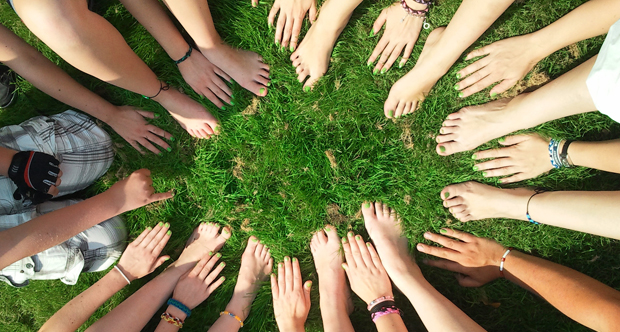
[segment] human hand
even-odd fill
[[[274,21],[277,13],[279,12],[275,35],[275,44],[279,46],[283,49],[288,46],[290,40],[290,51],[293,52],[296,48],[303,21],[307,12],[312,25],[315,22],[317,14],[317,5],[316,0],[275,0],[268,17],[268,23],[270,28],[274,25]]]
[[[411,54],[414,46],[417,41],[424,22],[424,18],[414,17],[406,13],[398,2],[384,9],[373,25],[370,35],[375,36],[385,24],[385,30],[382,37],[375,48],[370,57],[367,64],[369,67],[380,56],[379,60],[373,70],[373,74],[379,72],[382,74],[388,70],[403,52],[402,58],[399,64],[399,69],[404,66]],[[426,7],[426,5],[415,4],[421,7],[412,8],[420,11]]]
[[[152,112],[144,111],[128,106],[115,107],[117,111],[113,113],[108,123],[112,129],[122,137],[134,148],[142,154],[145,154],[140,147],[141,145],[157,155],[162,152],[151,143],[155,143],[167,151],[170,147],[165,141],[160,138],[170,139],[172,135],[162,129],[148,123],[145,118],[153,119],[155,117]]]
[[[117,264],[117,266],[130,281],[141,278],[146,275],[151,273],[170,257],[166,255],[159,257],[159,255],[170,238],[171,234],[168,223],[164,224],[160,222],[158,225],[151,229],[151,227],[146,228],[135,240],[128,245]]]
[[[178,65],[179,70],[185,80],[192,88],[199,95],[208,99],[219,108],[224,108],[224,103],[231,104],[232,91],[223,80],[230,81],[232,80],[226,73],[206,59],[204,55],[198,50],[193,50],[189,58]]]
[[[274,311],[279,330],[283,332],[294,331],[304,331],[304,327],[311,305],[310,294],[312,285],[312,281],[307,281],[302,285],[302,279],[298,260],[293,258],[292,263],[288,256],[284,258],[284,262],[278,264],[278,272],[277,281],[275,275],[271,273],[271,283]]]
[[[123,213],[149,204],[158,201],[168,199],[173,197],[172,191],[161,193],[155,193],[152,183],[151,174],[150,170],[146,169],[141,169],[134,172],[124,179],[113,185],[106,193],[111,196],[110,199],[114,201],[119,208],[119,213]]]
[[[478,287],[496,279],[501,277],[499,272],[499,268],[503,254],[506,250],[502,245],[491,239],[477,237],[471,234],[444,228],[440,231],[451,238],[428,232],[424,234],[424,238],[444,246],[441,248],[418,243],[417,250],[426,254],[442,258],[442,260],[424,260],[425,264],[452,271],[457,273],[456,277],[459,283],[465,287]]]
[[[193,309],[209,297],[224,281],[225,277],[223,276],[216,280],[217,276],[225,267],[225,263],[221,262],[215,269],[213,269],[221,254],[214,254],[210,252],[199,261],[194,268],[181,277],[174,290],[173,295],[174,299],[182,303],[190,309]]]
[[[368,242],[366,244],[360,235],[356,235],[352,232],[348,232],[348,238],[342,239],[346,263],[342,264],[350,283],[352,290],[363,300],[368,304],[375,299],[385,296],[393,296],[391,282],[387,273],[383,266],[379,257],[373,246]]]
[[[525,135],[518,135],[506,137],[504,141],[499,141],[500,144],[506,146],[502,148],[476,152],[473,158],[477,160],[482,159],[491,159],[491,160],[474,165],[474,170],[484,171],[483,175],[486,177],[511,176],[498,180],[502,183],[512,183],[536,177],[551,170],[553,167],[549,159],[548,146],[550,142],[538,134],[529,134]]]
[[[461,90],[463,98],[469,96],[486,88],[496,82],[501,82],[490,90],[490,96],[493,97],[497,94],[504,92],[513,86],[527,74],[545,55],[541,57],[537,54],[537,50],[541,49],[540,45],[534,44],[530,35],[524,35],[501,40],[473,51],[467,55],[466,60],[481,56],[485,56],[456,73],[457,79],[464,78],[454,87],[458,90]]]

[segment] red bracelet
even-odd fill
[[[500,277],[504,278],[504,274],[503,269],[504,271],[504,265],[506,258],[511,251],[515,249],[511,247],[509,247],[503,255],[501,260],[499,269],[500,271]]]

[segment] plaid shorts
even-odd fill
[[[60,162],[60,168],[63,172],[59,195],[65,195],[86,188],[105,173],[113,161],[114,155],[110,137],[87,116],[73,111],[66,112],[48,117],[41,116],[33,118],[19,125],[0,128],[0,146],[20,151],[39,151],[54,155]],[[34,256],[24,258],[0,271],[0,279],[16,287],[26,286],[29,280],[44,279],[59,279],[65,283],[71,285],[76,283],[80,273],[84,271],[92,272],[108,269],[120,256],[125,247],[126,230],[121,217],[114,217],[75,236],[61,244],[48,249]],[[16,187],[10,179],[0,176],[0,231],[17,226],[43,214],[77,203],[77,200],[51,201],[35,206],[25,206],[13,199],[12,194]]]

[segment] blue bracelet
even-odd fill
[[[193,49],[190,44],[189,49],[185,55],[180,59],[178,60],[174,60],[175,64],[179,65],[181,63],[190,57]]]
[[[186,306],[182,303],[172,298],[170,298],[167,302],[168,305],[171,305],[175,307],[185,313],[187,317],[190,317],[191,313],[191,310]]]

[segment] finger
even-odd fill
[[[207,287],[207,293],[210,294],[214,292],[217,288],[222,285],[225,280],[225,276],[221,276],[217,281],[209,285],[209,287]]]
[[[164,236],[158,241],[152,252],[153,252],[154,255],[157,256],[161,253],[164,248],[169,240],[171,236],[172,232],[168,229]]]
[[[381,71],[381,74],[385,73],[386,70],[382,69],[387,61],[390,54],[392,53],[396,46],[396,44],[390,42],[385,48],[382,53],[379,59],[375,68]]]
[[[370,256],[375,267],[379,268],[383,268],[383,266],[380,258],[373,245],[369,242],[367,242],[366,245],[368,249]]]
[[[458,251],[462,251],[463,247],[463,243],[459,241],[453,240],[455,239],[445,237],[438,234],[433,233],[429,232],[425,232],[427,233],[424,233],[424,238],[441,245],[446,248],[450,248],[450,249]]]
[[[490,90],[490,95],[491,97],[495,97],[495,95],[502,93],[508,90],[515,85],[518,81],[517,79],[504,79]]]
[[[230,83],[231,81],[231,77],[219,68],[218,67],[214,67],[214,72],[221,78]],[[215,80],[213,81],[216,82],[223,90],[227,92],[228,95],[232,95],[232,90],[231,92],[230,88],[227,90],[223,87],[219,85],[219,82]]]
[[[316,1],[313,1],[311,6],[309,10],[309,18],[311,25],[312,23],[313,25],[317,18],[317,14]]]
[[[521,181],[532,178],[531,174],[529,177],[527,174],[523,173],[517,173],[513,175],[499,180],[502,183],[513,183]]]
[[[376,46],[371,55],[367,63],[368,66],[375,62],[375,61],[384,50],[388,44],[389,42],[388,38],[384,35],[379,41]],[[377,66],[373,69],[373,73],[375,73],[379,70]]]
[[[358,235],[354,236],[353,232],[349,232],[348,237],[348,241],[350,245],[351,251],[351,255],[354,261],[356,266],[364,267],[366,266],[363,259],[359,248],[357,242],[357,237],[362,237]]]
[[[480,151],[476,152],[472,155],[472,159],[476,160],[485,159],[489,159],[504,158],[509,156],[508,149],[506,148],[499,148],[497,149],[493,149]]]
[[[53,196],[57,196],[59,193],[59,192],[58,188],[54,185],[52,185],[48,190],[48,194]]]
[[[497,169],[515,165],[511,158],[496,158],[498,159],[494,159],[481,163],[477,164],[474,166],[474,170],[481,171],[493,169]]]
[[[286,288],[285,271],[284,264],[285,263],[281,262],[278,265],[278,288],[280,292],[280,294],[282,294],[286,292]]]
[[[276,301],[279,297],[279,289],[278,282],[274,273],[273,272],[270,276],[271,286],[273,300]]]
[[[132,243],[132,245],[137,246],[142,242],[151,231],[152,229],[151,227],[147,227]]]
[[[490,45],[485,46],[475,50],[471,52],[467,55],[466,60],[469,60],[474,58],[477,57],[489,54],[491,51],[491,46],[494,44],[490,44]]]
[[[399,68],[401,68],[405,65],[412,53],[415,43],[408,43],[404,51],[404,53],[399,64]]]
[[[510,175],[514,174],[518,172],[518,168],[514,166],[507,166],[500,168],[487,170],[482,173],[482,175],[486,178],[504,176]]]
[[[286,284],[286,291],[289,292],[293,291],[294,282],[293,279],[293,274],[291,260],[287,255],[284,259],[285,280]]]
[[[458,90],[462,90],[468,87],[473,86],[478,82],[479,82],[491,74],[491,71],[485,68],[482,69],[472,74],[457,84],[455,87]]]
[[[382,69],[382,72],[389,70],[398,58],[402,52],[403,48],[404,50],[404,45],[399,44],[395,46],[390,55],[387,61]]]
[[[294,23],[294,19],[292,16],[287,18],[285,26],[283,33],[282,43],[282,47],[288,47],[292,32]]]
[[[268,16],[268,24],[270,27],[274,25],[274,21],[277,14],[280,8],[280,5],[278,1],[276,1],[272,7]]]
[[[434,260],[426,259],[422,262],[427,265],[432,266],[446,270],[458,273],[463,273],[464,267],[461,265],[455,262],[447,260],[441,259],[443,260]]]
[[[214,282],[218,276],[222,271],[225,268],[226,264],[225,262],[220,262],[207,276],[204,281],[204,284],[208,286]]]
[[[156,269],[161,266],[164,262],[170,259],[170,256],[166,255],[159,257],[156,261],[150,272],[154,271]]]
[[[145,111],[137,109],[134,109],[137,113],[146,118],[154,119],[155,117],[154,113],[152,112]]]
[[[492,85],[498,80],[496,76],[494,75],[490,75],[485,77],[485,78],[464,90],[461,92],[463,93],[462,98],[464,98],[483,90]]]
[[[370,267],[374,266],[374,263],[367,248],[366,244],[364,240],[360,235],[356,235],[355,239],[363,261],[365,265],[365,266]]]
[[[460,273],[455,276],[460,285],[464,287],[479,287],[483,285],[484,284],[474,279],[467,275],[461,274]]]
[[[199,274],[210,260],[212,258],[212,254],[211,252],[201,258],[196,265],[191,271],[188,276],[191,278],[198,276]]]
[[[253,0],[251,1],[252,7],[256,7],[258,4],[258,0]]]
[[[443,228],[439,231],[443,234],[460,240],[466,243],[474,241],[477,237],[469,233],[465,232],[458,231],[450,228]]]
[[[506,146],[515,145],[523,142],[537,136],[541,138],[542,138],[540,135],[536,134],[523,134],[521,135],[517,135],[509,136],[502,140],[503,139],[498,140],[499,144]],[[547,144],[550,140],[546,140]]]
[[[207,255],[209,258],[208,263],[203,266],[202,270],[198,273],[198,278],[202,280],[206,279],[209,274],[212,270],[218,261],[221,257],[221,253],[216,253],[212,255]]]
[[[302,280],[299,263],[297,258],[293,257],[292,262],[293,262],[292,266],[293,278],[293,288],[294,290],[298,290],[302,285]]]
[[[140,148],[139,143],[138,145],[136,141],[128,141],[129,144],[136,150],[141,154],[143,155],[146,153]]]
[[[356,267],[355,262],[352,255],[350,245],[348,241],[346,236],[342,238],[342,245],[345,256],[345,260],[349,266],[354,267]]]
[[[149,141],[158,145],[167,151],[171,151],[171,149],[169,145],[158,136],[154,134],[149,132],[146,136],[146,137]]]
[[[279,14],[276,26],[275,38],[275,42],[279,49],[282,40],[283,32],[286,22],[286,17],[285,13],[281,11]]]
[[[305,282],[304,287],[304,295],[306,306],[306,308],[310,308],[311,304],[311,297],[312,281],[309,281],[309,280]]]
[[[437,257],[446,259],[454,261],[457,261],[457,252],[451,249],[425,245],[426,244],[419,243],[416,247],[418,251]]]
[[[142,137],[137,140],[138,143],[150,151],[157,155],[161,154],[161,151],[158,149],[145,138],[143,137]]]
[[[384,9],[380,14],[373,24],[371,32],[371,36],[375,35],[381,30],[385,23],[387,19],[387,9]]]
[[[151,203],[168,199],[174,197],[173,191],[168,191],[170,192],[158,193],[154,193],[154,194],[150,196],[150,203]]]
[[[61,178],[63,174],[62,170],[59,170],[58,173],[58,178]]]
[[[143,247],[146,248],[152,242],[155,237],[164,226],[164,224],[163,222],[159,222],[146,236],[142,242]]]
[[[170,133],[156,126],[152,125],[149,125],[146,127],[148,131],[158,136],[162,137],[166,139],[169,139],[173,136]]]
[[[297,47],[298,37],[301,31],[302,24],[303,20],[303,17],[295,19],[293,26],[291,38],[290,51],[293,52],[295,51]]]
[[[483,68],[484,68],[490,63],[490,59],[487,57],[480,59],[471,64],[457,72],[456,75],[457,79],[464,78],[461,82],[460,86],[465,87],[469,85],[464,82],[468,79],[468,76],[478,71]]]
[[[165,223],[153,238],[152,240],[146,247],[147,250],[152,252],[159,243],[164,237],[167,233],[169,229],[169,223]]]

